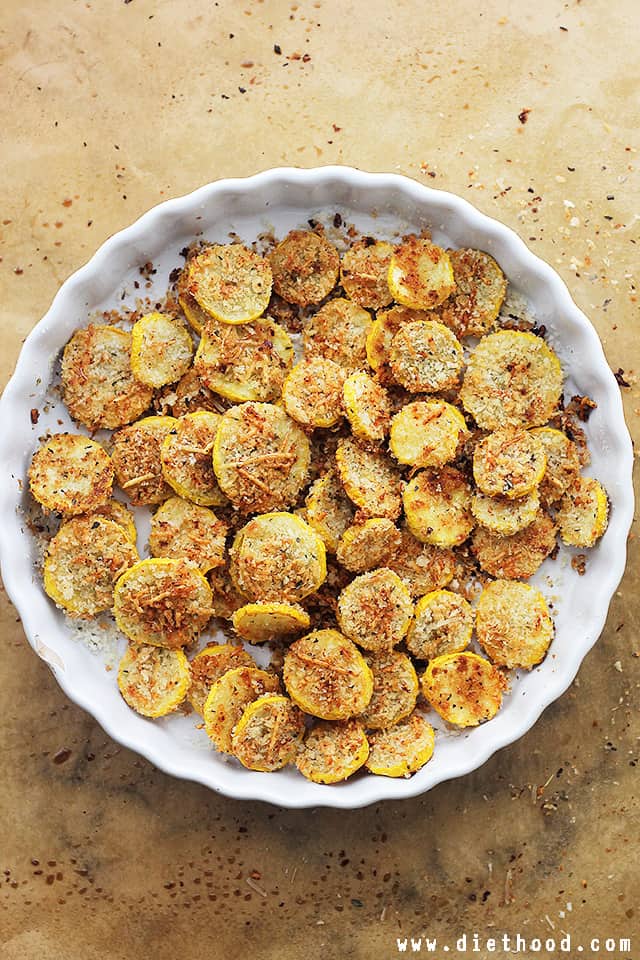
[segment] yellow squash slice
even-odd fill
[[[248,769],[266,772],[278,770],[295,760],[305,732],[304,716],[291,700],[283,696],[267,694],[249,704],[244,711],[233,732],[231,742],[231,752]]]
[[[276,512],[257,516],[243,527],[236,536],[232,551],[232,575],[237,586],[250,600],[257,601],[296,602],[317,590],[326,577],[326,556],[324,543],[315,531],[299,515],[283,512]]]
[[[481,429],[494,430],[510,422],[519,422],[529,427],[545,424],[556,411],[562,390],[562,368],[556,355],[541,338],[531,333],[506,330],[484,336],[470,356],[460,392],[460,400]]]
[[[327,552],[335,554],[341,537],[354,520],[354,508],[351,501],[347,496],[336,470],[331,468],[315,481],[310,489],[305,502],[305,519],[324,541]]]
[[[482,251],[474,249],[449,250],[449,257],[452,265],[455,284],[455,291],[438,307],[438,318],[460,338],[469,336],[480,337],[490,331],[499,313],[505,298],[507,284],[504,274],[492,256]]]
[[[339,475],[348,496],[366,517],[386,517],[392,520],[397,519],[402,510],[401,482],[398,470],[383,453],[367,449],[348,436],[340,440],[336,452],[336,462]]]
[[[189,662],[182,651],[163,649],[145,644],[129,646],[119,665],[118,674],[118,687],[125,702],[134,710],[143,716],[151,718],[161,717],[175,710],[185,698],[189,683]]]
[[[172,494],[171,488],[164,479],[160,452],[163,441],[177,428],[177,420],[167,416],[151,416],[122,428],[113,435],[113,446],[112,459],[118,484],[135,506],[150,505],[161,503]]]
[[[607,493],[597,479],[586,477],[578,477],[563,496],[556,516],[561,538],[565,544],[576,547],[592,547],[604,533],[607,527],[609,506]]]
[[[442,547],[451,547],[461,544],[466,540],[474,526],[474,521],[470,510],[471,500],[471,490],[463,474],[453,467],[446,466],[438,471],[421,471],[413,477],[404,490],[403,499],[406,518],[410,531],[421,541]]]
[[[389,264],[388,285],[395,300],[409,308],[429,310],[437,306],[454,292],[455,286],[452,264],[446,251],[427,240],[412,236],[395,248]]]
[[[365,659],[373,674],[373,691],[371,700],[359,719],[370,729],[387,729],[409,716],[415,707],[419,689],[419,684],[415,669],[409,657],[404,653],[394,650],[390,650],[366,655]]]
[[[445,654],[456,653],[465,649],[470,644],[474,623],[474,616],[472,608],[466,599],[460,595],[447,590],[437,590],[423,596],[416,605],[414,618],[407,636],[407,648],[417,659],[430,660]]]
[[[124,573],[116,583],[114,599],[114,615],[119,628],[133,643],[145,643],[173,649],[187,645],[197,638],[208,622],[212,614],[212,594],[208,583],[196,566],[185,560],[160,558],[148,558],[137,563]]]
[[[457,387],[464,364],[463,348],[453,333],[445,325],[433,320],[426,321],[413,321],[402,325],[394,337],[391,346],[389,359],[391,371],[395,381],[414,393],[431,393]]]
[[[353,244],[344,254],[341,265],[341,283],[348,297],[362,307],[377,310],[388,305],[393,298],[388,285],[389,266],[394,247],[386,241],[373,241],[369,237]]]
[[[495,577],[507,579],[527,579],[531,577],[555,548],[557,528],[552,519],[541,510],[534,521],[518,532],[510,536],[502,536],[482,527],[476,529],[472,542],[472,550],[483,570]]]
[[[542,442],[533,434],[518,426],[509,426],[498,429],[476,444],[473,455],[473,475],[479,490],[488,496],[503,496],[509,499],[517,499],[527,496],[540,484],[546,468],[546,456]]]
[[[337,616],[340,627],[344,634],[366,649],[374,651],[387,650],[399,643],[407,633],[413,614],[413,605],[409,592],[396,573],[384,567],[358,576],[341,591],[338,600]]]
[[[366,310],[346,298],[337,298],[329,301],[312,316],[305,326],[303,333],[304,355],[306,359],[321,356],[329,358],[349,372],[366,367],[366,340],[372,324],[371,316]]]
[[[364,765],[369,752],[369,746],[362,724],[355,719],[341,722],[319,722],[308,732],[296,760],[296,765],[305,778],[317,783],[330,784],[344,781]]]
[[[43,443],[33,456],[29,470],[29,482],[32,495],[45,509],[70,516],[91,512],[104,505],[111,497],[114,475],[114,463],[100,444],[83,435],[69,434],[55,434]]]
[[[211,245],[189,259],[184,269],[183,291],[194,299],[204,312],[215,319],[228,324],[241,324],[250,322],[261,316],[269,302],[272,286],[272,275],[269,261],[253,252],[240,243],[222,245]]]
[[[171,497],[159,507],[152,518],[149,545],[151,555],[155,557],[182,558],[192,561],[204,573],[213,568],[224,564],[225,545],[227,526],[209,508],[196,505],[179,497]]]
[[[100,428],[115,429],[136,420],[149,408],[153,394],[152,388],[135,379],[131,366],[132,333],[109,325],[91,325],[75,332],[64,350],[61,375],[63,399],[73,419],[85,425],[92,431]]]
[[[544,596],[530,585],[514,581],[497,580],[488,584],[479,597],[476,609],[476,629],[479,642],[494,664],[511,668],[530,668],[542,661],[553,638],[554,626]]]
[[[310,459],[310,446],[307,436],[282,408],[271,404],[247,403],[230,408],[222,417],[216,438],[213,454],[213,465],[220,487],[235,506],[245,512],[262,512],[287,508],[295,502],[306,480]]]
[[[113,521],[97,515],[86,517],[78,517],[63,523],[48,547],[43,569],[44,587],[47,594],[72,617],[91,618],[112,607],[115,583],[121,574],[139,560],[137,551],[123,527]]]
[[[287,413],[296,421],[306,427],[331,427],[339,421],[343,414],[342,400],[343,386],[346,374],[343,369],[331,360],[321,357],[309,358],[295,365],[285,380],[282,391],[282,399]]]
[[[276,293],[286,301],[303,307],[318,303],[330,293],[337,281],[340,262],[338,252],[325,238],[313,232],[298,230],[292,230],[276,247],[270,255],[270,261],[273,274],[273,286]]]
[[[547,505],[556,504],[573,484],[578,477],[581,466],[580,454],[577,445],[564,433],[557,429],[549,427],[540,427],[532,430],[531,435],[535,436],[542,444],[546,457],[546,469],[539,488],[540,499]]]
[[[433,728],[420,713],[414,712],[408,719],[387,729],[379,730],[369,735],[369,753],[365,766],[373,774],[390,777],[405,777],[418,771],[430,760],[434,750],[435,736]]]
[[[296,604],[264,601],[246,604],[235,611],[232,617],[233,626],[238,635],[243,639],[252,643],[258,643],[303,632],[310,627],[310,619],[308,614],[303,608]]]
[[[402,536],[395,524],[387,518],[372,518],[361,524],[355,524],[347,528],[339,541],[336,552],[337,559],[345,568],[354,573],[363,573],[378,567],[387,565],[397,553],[401,546]]]
[[[468,434],[466,423],[459,410],[451,404],[441,400],[417,401],[406,404],[395,415],[391,423],[390,442],[390,450],[400,464],[422,467],[439,467],[455,459],[461,442]]]
[[[439,656],[430,661],[421,682],[423,696],[442,718],[453,725],[462,727],[475,726],[494,717],[501,705],[502,695],[507,686],[506,679],[500,670],[483,657],[468,651]]]
[[[425,311],[417,310],[412,310],[406,307],[397,305],[385,310],[379,311],[368,332],[366,343],[366,356],[370,367],[376,371],[379,380],[383,383],[391,383],[394,379],[389,366],[391,347],[395,335],[405,323],[416,321],[424,321],[430,319],[430,314]]]
[[[88,518],[92,518],[96,517],[111,520],[119,524],[126,534],[131,543],[136,544],[137,538],[137,531],[132,513],[126,505],[119,500],[112,498],[103,505],[81,516]]]
[[[387,566],[396,572],[414,598],[422,596],[434,590],[446,587],[454,577],[456,561],[453,551],[422,543],[404,526],[401,530],[401,545],[395,556],[387,561]]]
[[[221,414],[211,411],[202,410],[187,414],[179,418],[170,432],[165,436],[160,449],[160,458],[163,477],[174,491],[181,497],[202,506],[224,506],[228,501],[220,489],[213,467],[212,454],[218,427],[221,420]]]
[[[384,387],[374,380],[366,373],[359,371],[350,375],[344,383],[343,394],[345,411],[351,426],[354,436],[372,442],[383,440],[389,429],[391,407],[389,397]]]
[[[284,656],[283,680],[290,697],[305,712],[322,719],[331,720],[346,719],[361,714],[371,699],[373,688],[373,676],[362,655],[351,641],[334,629],[326,629],[313,632],[291,644]]]
[[[293,345],[287,332],[271,319],[264,318],[239,326],[231,326],[220,321],[210,320],[203,330],[194,362],[194,370],[206,387],[223,397],[236,403],[251,401],[272,401],[280,397],[285,379],[294,359]]]
[[[471,504],[471,511],[478,524],[487,529],[502,536],[510,536],[524,529],[536,520],[539,512],[540,504],[539,490],[535,489],[525,497],[510,500],[502,497],[490,497],[477,491],[473,496]]]
[[[189,369],[193,355],[193,343],[191,335],[183,323],[168,315],[157,312],[151,312],[138,319],[132,328],[131,357],[131,368],[136,379],[147,386],[157,388],[178,381]]]

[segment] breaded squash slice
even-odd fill
[[[488,496],[502,496],[508,499],[519,499],[528,495],[539,486],[546,468],[546,456],[542,442],[532,433],[518,426],[506,426],[495,431],[476,444],[473,455],[473,473],[475,481],[480,491]]]
[[[223,566],[225,559],[225,541],[228,530],[226,524],[215,515],[209,508],[196,505],[179,497],[171,497],[160,506],[152,517],[149,539],[150,554],[155,557],[182,558],[192,561],[204,574],[214,567]]]
[[[285,511],[259,515],[247,523],[237,534],[232,549],[232,576],[240,591],[253,601],[295,602],[316,591],[326,578],[326,557],[324,543],[312,527],[297,515]]]
[[[131,354],[132,338],[131,333],[109,325],[92,325],[76,331],[64,349],[61,374],[63,399],[73,419],[87,426],[91,431],[101,428],[114,429],[125,425],[137,419],[149,408],[153,394],[152,388],[135,379],[131,366]]]
[[[275,675],[254,667],[242,666],[225,672],[212,686],[205,702],[203,716],[207,734],[219,751],[232,752],[232,741],[233,733],[247,706],[264,695],[280,692],[280,683]]]
[[[400,464],[422,467],[439,467],[455,459],[460,445],[468,434],[466,423],[459,410],[451,404],[441,400],[415,401],[407,404],[396,413],[391,422],[390,441],[390,451]]]
[[[404,653],[394,650],[389,650],[378,653],[365,655],[365,659],[373,674],[373,692],[370,702],[359,718],[368,729],[385,729],[393,726],[407,717],[414,710],[419,690],[419,684],[415,669],[409,657]]]
[[[430,310],[436,307],[454,292],[455,286],[452,264],[446,251],[427,240],[413,236],[408,238],[399,246],[395,248],[389,264],[388,285],[394,299],[405,306],[416,309]]]
[[[401,545],[394,557],[389,559],[385,564],[399,576],[413,598],[420,597],[432,591],[448,586],[454,576],[456,564],[455,554],[450,550],[423,543],[414,536],[404,525],[401,529]]]
[[[541,442],[547,459],[546,469],[539,488],[540,497],[543,503],[550,505],[557,503],[567,491],[578,477],[581,466],[580,454],[577,445],[562,431],[549,427],[540,427],[532,430],[531,434]]]
[[[359,371],[350,375],[344,382],[343,395],[345,412],[350,423],[354,436],[363,440],[374,442],[383,440],[388,432],[390,424],[391,404],[386,390],[381,384],[374,380],[365,372]]]
[[[383,567],[358,576],[342,590],[338,598],[337,616],[340,628],[345,635],[367,650],[376,651],[388,650],[400,642],[407,633],[413,614],[413,605],[409,592],[396,573]]]
[[[372,518],[360,524],[354,524],[346,529],[337,545],[336,556],[339,563],[353,573],[362,573],[387,564],[397,553],[401,546],[402,536],[395,524],[387,518]]]
[[[446,390],[457,387],[464,365],[463,348],[453,333],[444,325],[434,320],[427,321],[413,321],[402,325],[393,338],[389,356],[390,369],[395,381],[413,393],[431,393]]]
[[[557,528],[552,519],[541,510],[534,521],[518,532],[510,536],[502,536],[482,527],[477,527],[472,540],[472,550],[482,569],[494,577],[506,579],[527,579],[532,576],[555,548]]]
[[[122,527],[131,543],[135,546],[137,539],[137,532],[132,512],[128,509],[126,505],[120,501],[113,498],[100,507],[85,514],[80,515],[84,518],[103,518],[114,521]]]
[[[605,532],[608,522],[609,503],[607,494],[598,480],[590,477],[577,477],[563,496],[556,517],[561,538],[565,544],[576,547],[592,547]]]
[[[209,584],[195,565],[184,559],[148,558],[129,568],[117,581],[114,596],[114,615],[119,629],[134,643],[143,643],[174,649],[187,645],[197,638],[212,616],[212,596]]]
[[[204,705],[209,692],[214,683],[230,670],[242,667],[254,667],[255,663],[249,653],[241,646],[226,643],[209,645],[199,652],[190,662],[190,682],[188,692],[188,698],[195,712],[202,716],[204,711]]]
[[[294,762],[303,739],[305,731],[304,716],[288,697],[267,694],[249,704],[244,711],[232,734],[231,743],[231,752],[248,769],[266,772],[270,772],[281,769],[288,764]]]
[[[341,481],[335,469],[331,467],[326,473],[315,481],[310,489],[305,502],[305,519],[320,536],[324,542],[327,552],[335,554],[340,539],[354,520],[354,508],[351,501],[346,494]]]
[[[221,414],[211,411],[200,410],[180,417],[176,422],[173,429],[165,436],[160,449],[161,468],[164,479],[179,496],[201,506],[224,506],[229,502],[220,489],[213,467],[212,455],[217,432],[221,419]]]
[[[72,617],[91,618],[112,607],[115,583],[121,574],[139,560],[137,551],[123,527],[113,521],[94,514],[87,517],[77,517],[62,524],[58,532],[48,546],[43,569],[44,587],[47,594]]]
[[[518,499],[507,499],[503,497],[491,497],[479,492],[474,493],[471,503],[471,510],[475,519],[479,525],[501,536],[510,536],[526,528],[537,518],[540,507],[540,499],[538,490],[534,489],[531,493]]]
[[[303,632],[310,627],[310,618],[307,612],[297,604],[268,601],[262,601],[246,604],[234,612],[232,619],[234,629],[242,639],[252,643],[258,643]]]
[[[244,512],[262,512],[287,508],[295,502],[306,480],[310,459],[310,445],[307,436],[282,408],[274,405],[250,402],[230,408],[222,417],[217,433],[213,454],[213,466],[220,487],[235,506]]]
[[[261,316],[269,302],[272,286],[272,274],[269,261],[238,243],[209,246],[189,259],[184,268],[184,278],[181,285],[183,292],[192,297],[208,316],[227,324],[242,324],[250,322]]]
[[[497,580],[488,584],[480,595],[476,608],[476,628],[478,641],[494,664],[511,668],[531,668],[542,661],[554,636],[554,625],[543,595],[530,585],[510,580]]]
[[[199,305],[195,298],[187,290],[188,272],[184,267],[177,286],[179,304],[189,324],[196,333],[200,336],[204,328],[211,318]]]
[[[417,659],[430,660],[445,654],[456,653],[465,649],[470,644],[474,623],[474,613],[468,601],[458,594],[450,591],[440,589],[424,595],[416,605],[414,619],[410,626],[407,637],[407,648]]]
[[[134,506],[160,504],[174,492],[164,479],[160,452],[163,441],[177,428],[178,421],[174,417],[162,416],[152,416],[120,429],[113,436],[112,462],[115,469],[116,480]]]
[[[430,314],[425,311],[416,311],[403,306],[396,305],[386,310],[379,311],[368,332],[366,342],[366,353],[369,366],[376,371],[379,380],[383,383],[393,383],[394,379],[389,366],[391,347],[393,338],[403,325],[408,322],[430,320]]]
[[[338,251],[324,237],[312,232],[293,229],[275,248],[270,255],[270,262],[273,275],[273,285],[275,292],[287,302],[304,307],[319,303],[332,291],[337,281],[340,263]]]
[[[401,483],[400,474],[388,458],[382,452],[369,450],[348,437],[339,441],[336,453],[336,463],[339,475],[348,496],[366,517],[386,517],[394,521],[400,515],[402,507]]]
[[[30,490],[35,500],[48,510],[60,513],[66,516],[74,516],[94,511],[107,503],[111,496],[114,477],[114,463],[100,444],[81,434],[56,434],[45,440],[33,456],[28,473]]]
[[[421,713],[414,712],[410,717],[394,726],[376,731],[369,735],[369,754],[364,766],[373,774],[390,777],[406,777],[418,771],[430,760],[434,750],[435,740],[434,730]]]
[[[149,387],[158,388],[177,382],[190,368],[193,355],[193,343],[191,335],[182,322],[170,316],[157,312],[150,312],[136,321],[131,332],[131,368],[136,379]]]
[[[296,759],[296,766],[305,778],[317,783],[332,784],[345,780],[363,766],[369,753],[369,745],[362,725],[357,719],[339,722],[319,722],[307,734]]]
[[[452,265],[455,284],[455,290],[438,308],[438,318],[459,337],[480,337],[489,332],[498,316],[506,295],[507,283],[505,276],[494,258],[487,253],[476,249],[449,250],[449,257]]]
[[[207,388],[235,403],[250,401],[266,402],[278,399],[281,395],[283,384],[294,359],[293,345],[288,333],[270,318],[262,318],[246,324],[233,326],[214,320],[209,320],[204,328],[194,361],[194,371]]]
[[[471,511],[471,490],[463,474],[458,469],[446,465],[440,470],[423,470],[416,474],[408,483],[403,494],[403,500],[407,524],[413,535],[423,542],[442,547],[458,546],[466,540],[474,526],[474,520]]]
[[[421,681],[423,696],[445,721],[456,726],[464,727],[475,726],[492,718],[498,712],[507,683],[501,671],[483,657],[468,651],[435,657],[430,661]]]
[[[394,247],[386,241],[375,241],[370,238],[366,238],[353,244],[345,253],[342,260],[340,273],[341,283],[348,297],[360,306],[369,309],[377,310],[390,304],[393,298],[388,285],[389,266]]]
[[[290,697],[303,711],[321,719],[332,720],[346,719],[361,714],[371,699],[373,688],[373,676],[362,655],[351,641],[336,630],[326,629],[313,632],[291,644],[284,655],[283,680]]]
[[[342,395],[346,372],[333,361],[323,357],[317,357],[310,359],[306,359],[295,365],[285,380],[282,390],[282,397],[285,410],[295,421],[306,427],[331,427],[341,419],[343,412]]]
[[[366,367],[366,340],[372,324],[371,315],[365,310],[347,298],[336,298],[326,303],[309,319],[303,331],[303,345],[305,360],[320,356],[330,359],[350,372]]]
[[[490,334],[482,338],[470,356],[460,392],[460,401],[482,429],[495,430],[511,422],[519,422],[528,427],[543,425],[551,418],[557,409],[562,390],[563,378],[561,365],[557,357],[542,338],[528,332],[506,330]]]
[[[145,717],[154,718],[164,716],[176,709],[184,699],[189,685],[189,663],[184,653],[180,650],[170,650],[144,644],[129,646],[119,665],[118,674],[118,687],[125,702],[135,711]]]

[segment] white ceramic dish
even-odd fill
[[[354,808],[384,799],[410,797],[478,767],[498,749],[518,738],[533,726],[543,709],[565,691],[603,628],[610,599],[624,571],[627,536],[633,514],[632,453],[618,388],[593,327],[576,306],[556,272],[529,251],[515,233],[452,194],[427,188],[399,175],[369,174],[344,167],[325,167],[312,170],[274,169],[247,179],[222,180],[158,206],[106,242],[88,263],[63,284],[51,307],[26,340],[14,374],[0,402],[0,463],[0,540],[2,573],[7,592],[19,611],[29,643],[50,666],[66,695],[90,712],[114,739],[138,752],[167,773],[200,782],[229,796],[264,800],[290,807],[328,806]],[[548,561],[534,580],[553,602],[557,635],[545,662],[529,673],[517,676],[499,714],[489,723],[454,736],[441,730],[432,761],[409,780],[360,775],[338,787],[308,783],[292,768],[272,775],[249,771],[211,751],[205,732],[195,730],[193,719],[177,716],[150,722],[130,711],[118,694],[114,672],[105,671],[105,656],[84,644],[44,594],[35,566],[38,548],[25,523],[27,468],[39,437],[48,430],[76,429],[50,391],[56,359],[69,337],[95,311],[134,303],[137,295],[165,291],[170,270],[182,262],[178,251],[197,235],[225,243],[231,230],[247,241],[272,228],[278,237],[312,217],[330,224],[336,211],[362,231],[381,235],[430,227],[436,243],[483,248],[497,259],[513,287],[526,297],[533,313],[549,330],[549,339],[561,357],[567,378],[565,395],[587,394],[599,404],[586,426],[593,462],[588,471],[604,483],[612,503],[610,526],[597,548],[590,552],[585,576],[579,577],[571,567],[565,550],[554,563]],[[151,291],[133,289],[141,266],[151,260],[156,268]],[[39,424],[31,425],[31,408],[42,410]]]

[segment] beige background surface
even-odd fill
[[[628,422],[637,439],[640,433],[638,306],[634,275],[638,246],[638,6],[635,0],[539,0],[535,4],[489,0],[272,2],[189,0],[4,0],[0,14],[2,181],[0,289],[2,383],[11,374],[23,338],[46,309],[62,280],[85,261],[103,240],[157,202],[219,177],[248,174],[278,164],[310,165],[343,162],[371,170],[401,171],[432,186],[451,189],[511,226],[561,274],[601,335],[612,369],[623,368],[632,387],[623,390]],[[592,936],[637,936],[631,956],[640,957],[638,802],[638,545],[631,540],[628,573],[611,607],[607,628],[570,689],[527,736],[466,778],[439,787],[423,798],[348,813],[287,811],[224,799],[198,786],[172,780],[108,739],[91,718],[69,703],[27,645],[15,611],[3,597],[0,672],[0,955],[3,960],[227,957],[396,957],[395,936],[427,932],[453,940],[464,931],[552,936],[567,931],[586,944]]]

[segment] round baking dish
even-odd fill
[[[51,307],[26,340],[13,375],[0,402],[0,457],[4,467],[0,480],[0,551],[4,584],[21,617],[29,643],[49,665],[66,694],[95,717],[108,734],[174,776],[194,780],[232,797],[263,800],[289,807],[327,806],[353,808],[388,798],[407,798],[480,767],[491,754],[530,730],[544,708],[564,692],[603,628],[610,600],[624,571],[627,537],[633,513],[632,452],[619,391],[594,328],[572,300],[564,283],[551,267],[532,253],[514,232],[450,193],[430,189],[400,175],[370,174],[343,166],[306,170],[279,168],[245,179],[229,179],[211,183],[186,196],[164,202],[103,244],[90,261],[62,285]],[[533,580],[553,603],[557,634],[545,662],[530,672],[514,674],[512,688],[496,718],[482,726],[454,734],[440,729],[433,759],[410,779],[390,779],[361,773],[342,785],[326,786],[307,782],[293,769],[267,774],[249,771],[217,754],[190,718],[177,715],[153,722],[133,713],[119,696],[114,671],[105,669],[105,653],[78,639],[78,633],[46,597],[37,574],[38,547],[27,522],[29,503],[25,480],[32,454],[45,430],[75,429],[51,389],[59,353],[75,329],[85,324],[90,314],[134,303],[141,272],[150,278],[149,296],[166,288],[170,270],[181,263],[179,251],[196,236],[227,243],[232,233],[247,241],[269,230],[279,236],[314,219],[330,225],[336,213],[363,232],[382,236],[430,228],[436,244],[482,248],[496,257],[512,287],[524,297],[562,361],[566,377],[565,395],[589,395],[598,405],[585,427],[593,460],[588,472],[601,479],[611,499],[609,530],[590,554],[583,577],[572,568],[566,548],[554,563],[547,561]],[[43,412],[37,425],[30,421],[33,407]],[[156,272],[150,275],[143,266],[151,262]]]

